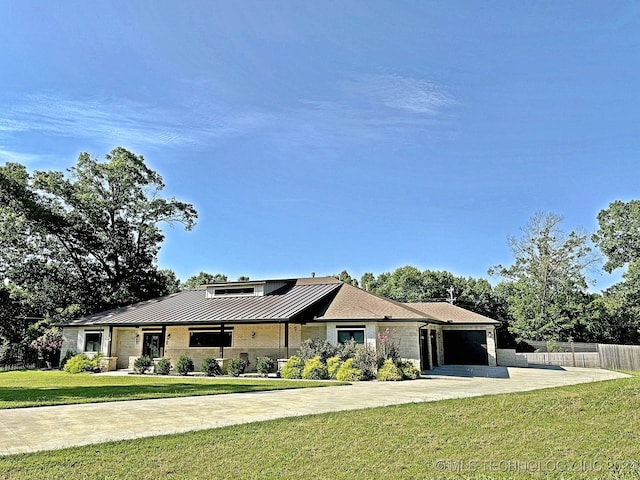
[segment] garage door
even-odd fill
[[[472,365],[488,365],[488,358],[486,334],[486,330],[443,330],[443,336],[444,358],[445,364]]]

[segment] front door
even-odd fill
[[[144,333],[143,342],[143,348],[142,353],[144,356],[148,356],[152,358],[156,358],[161,357],[162,337],[162,333]]]

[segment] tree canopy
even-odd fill
[[[584,318],[582,314],[584,305],[588,302],[586,269],[597,260],[587,242],[586,236],[572,231],[567,234],[561,229],[562,217],[554,214],[539,213],[530,219],[520,238],[510,237],[509,242],[514,255],[514,263],[507,267],[500,265],[490,268],[489,273],[504,278],[509,284],[503,287],[513,320],[509,328],[519,339],[530,340],[559,340],[572,336]]]
[[[227,282],[228,278],[227,276],[219,273],[213,274],[201,271],[196,275],[190,277],[185,281],[183,285],[183,289],[188,290],[193,290],[197,288],[202,285]]]
[[[63,314],[70,309],[86,314],[166,294],[175,284],[175,277],[158,270],[156,259],[164,237],[159,225],[179,223],[188,231],[193,228],[198,214],[191,204],[160,196],[164,186],[162,177],[146,165],[143,157],[118,147],[105,156],[105,161],[101,162],[87,153],[80,154],[76,164],[65,172],[57,171],[29,171],[20,163],[8,163],[0,168],[0,242],[4,246],[0,253],[0,277],[8,277],[12,283],[27,291],[33,306],[42,314]]]

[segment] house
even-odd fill
[[[105,355],[110,369],[132,368],[134,360],[142,355],[170,358],[173,364],[182,353],[190,356],[198,366],[204,357],[225,358],[242,357],[255,367],[257,357],[286,358],[295,353],[303,341],[310,338],[326,339],[333,344],[352,340],[376,349],[378,333],[390,329],[393,338],[399,345],[400,357],[411,360],[423,370],[445,364],[467,364],[496,365],[495,329],[499,322],[447,303],[427,303],[403,304],[373,294],[331,277],[217,283],[73,320],[63,326],[62,356],[69,349],[90,354],[99,352]]]

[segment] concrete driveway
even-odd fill
[[[554,369],[538,368],[456,369],[442,367],[427,378],[402,382],[362,382],[351,385],[306,389],[192,397],[0,410],[0,455],[55,449],[111,441],[222,427],[230,425],[303,415],[456,398],[515,392],[620,378],[627,375],[606,370],[566,367]]]

